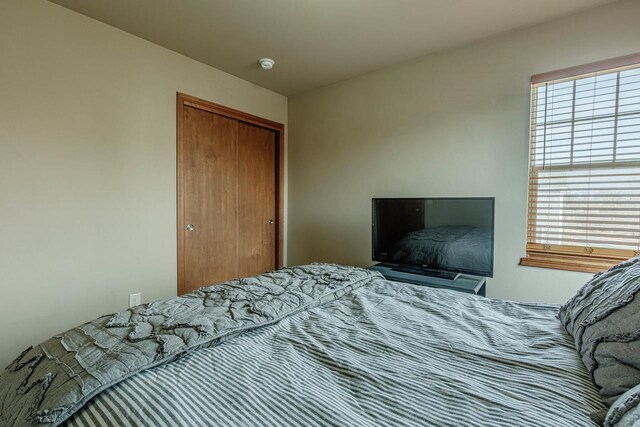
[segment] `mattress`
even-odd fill
[[[559,325],[556,305],[508,302],[449,291],[393,282],[377,278],[335,300],[289,316],[276,323],[246,332],[213,347],[200,349],[172,362],[138,373],[100,393],[66,421],[65,426],[325,426],[329,425],[348,426],[595,426],[588,414],[605,408],[574,348],[573,341]]]

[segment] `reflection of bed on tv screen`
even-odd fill
[[[494,203],[494,198],[387,198],[373,200],[373,259],[380,262],[470,274],[488,277],[493,277]]]

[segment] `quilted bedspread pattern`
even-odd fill
[[[378,277],[379,273],[357,268],[325,264],[314,264],[284,269],[250,278],[233,280],[173,298],[139,306],[111,315],[104,316],[51,338],[37,346],[25,350],[0,376],[0,425],[58,425],[72,415],[96,394],[141,371],[170,362],[181,356],[201,348],[210,347],[242,332],[271,324],[296,313],[333,301]]]

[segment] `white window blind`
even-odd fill
[[[577,257],[596,259],[602,262],[584,271],[598,271],[610,264],[633,256],[640,251],[640,63],[620,67],[533,83],[530,138],[528,228],[527,255],[563,263],[585,263]]]

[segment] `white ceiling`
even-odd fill
[[[501,33],[550,20],[613,1],[609,0],[90,0],[49,0],[56,3],[284,95],[291,95],[353,77],[406,60]],[[267,72],[260,69],[257,60],[264,56],[276,59],[274,70]]]

